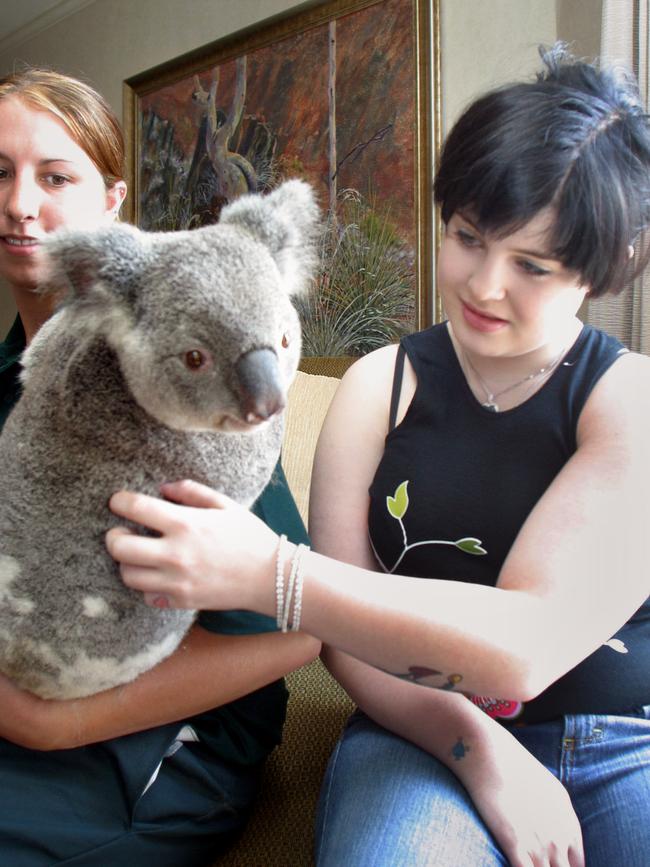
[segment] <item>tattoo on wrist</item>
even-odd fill
[[[470,751],[470,747],[465,745],[462,737],[458,737],[458,739],[456,743],[450,751],[456,761],[460,761],[465,758],[466,754]]]
[[[398,678],[432,688],[452,691],[456,689],[463,679],[462,675],[457,673],[446,675],[442,672],[427,667],[419,666],[410,666],[407,672],[386,672]]]

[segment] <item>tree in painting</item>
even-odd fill
[[[414,125],[413,0],[383,0],[204,69],[142,98],[139,164],[139,225],[152,230],[186,229],[217,221],[223,205],[245,192],[270,190],[287,177],[301,177],[315,187],[326,215],[321,248],[321,267],[311,295],[302,303],[305,355],[358,355],[392,341],[413,328],[415,316]]]
[[[218,66],[211,70],[209,89],[205,89],[198,74],[194,76],[193,102],[200,108],[201,114],[194,151],[189,166],[175,140],[173,122],[162,120],[153,110],[142,115],[141,194],[142,227],[151,230],[168,230],[192,228],[216,222],[223,207],[244,193],[261,191],[274,186],[274,160],[277,141],[268,125],[251,116],[244,116],[246,92],[246,55],[236,59],[236,86],[230,103],[224,107],[219,105],[218,91],[220,70]]]

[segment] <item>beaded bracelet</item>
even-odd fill
[[[279,538],[276,561],[276,623],[278,628],[282,628],[282,614],[284,607],[284,571],[285,561],[284,552],[287,539],[286,535],[282,534]]]
[[[276,625],[284,633],[288,632],[290,627],[292,631],[298,631],[300,622],[302,603],[303,577],[300,567],[302,555],[305,550],[309,550],[308,546],[300,543],[296,548],[292,558],[288,581],[285,589],[284,574],[285,560],[282,554],[286,540],[286,536],[281,536],[278,548],[276,567]]]
[[[287,633],[290,614],[291,604],[292,606],[294,588],[299,564],[299,546],[294,553],[292,560],[284,604],[281,627],[282,631]]]
[[[300,563],[297,569],[295,591],[295,598],[292,622],[291,627],[292,631],[299,631],[302,605],[303,579],[303,574],[299,567]],[[306,550],[308,550],[308,546],[300,545],[296,554],[296,559],[301,559],[302,553]]]

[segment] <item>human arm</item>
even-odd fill
[[[327,643],[394,674],[420,665],[441,672],[441,687],[453,675],[464,691],[526,701],[536,695],[608,640],[647,598],[650,587],[641,544],[648,522],[646,494],[650,478],[646,432],[650,421],[650,361],[631,354],[620,358],[596,385],[579,419],[578,449],[552,483],[525,522],[502,569],[496,588],[463,583],[388,575],[334,561],[312,551],[304,557],[303,628]],[[145,525],[154,513],[163,540],[133,539],[111,551],[123,564],[124,579],[136,588],[170,593],[176,604],[222,607],[242,606],[270,614],[274,613],[273,575],[277,540],[216,494],[212,502],[205,569],[185,569],[179,551],[194,555],[195,542],[174,504],[150,503],[135,495],[120,494],[111,501],[115,512]],[[359,512],[367,512],[367,484],[383,452],[394,350],[381,350],[353,365],[340,386],[321,434],[312,483],[312,531],[317,532],[321,521],[338,537],[358,533]],[[194,489],[181,486],[168,491],[177,500],[191,503]],[[407,404],[415,385],[408,364],[402,404]],[[580,629],[576,629],[576,612],[580,612]],[[247,580],[240,580],[243,565]]]
[[[9,679],[0,676],[0,704],[3,710],[0,720],[0,736],[28,748],[40,750],[67,749],[113,738],[183,719],[227,703],[258,689],[310,661],[318,654],[320,643],[303,633],[286,634],[270,633],[231,636],[215,634],[195,625],[177,650],[154,668],[127,684],[84,698],[62,701],[41,699],[16,687]]]
[[[461,695],[401,681],[330,648],[324,648],[323,656],[329,668],[363,710],[379,724],[415,744],[444,763],[465,787],[475,807],[513,867],[530,867],[534,864],[546,864],[552,867],[583,867],[584,861],[580,826],[565,787],[521,745],[510,732]]]

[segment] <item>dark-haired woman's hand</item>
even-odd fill
[[[471,773],[459,775],[469,792],[475,806],[506,856],[511,867],[584,867],[585,861],[580,825],[567,791],[560,781],[541,764],[504,728],[494,732],[490,750],[485,753],[486,760],[473,764]]]
[[[154,531],[156,535],[141,536],[123,527],[112,528],[107,535],[107,550],[119,564],[122,578],[129,587],[144,592],[146,603],[159,607],[224,610],[241,608],[271,615],[275,614],[275,563],[279,540],[276,534],[247,509],[208,487],[192,481],[182,481],[163,486],[162,490],[165,500],[127,491],[120,491],[111,498],[110,508],[118,516]]]

